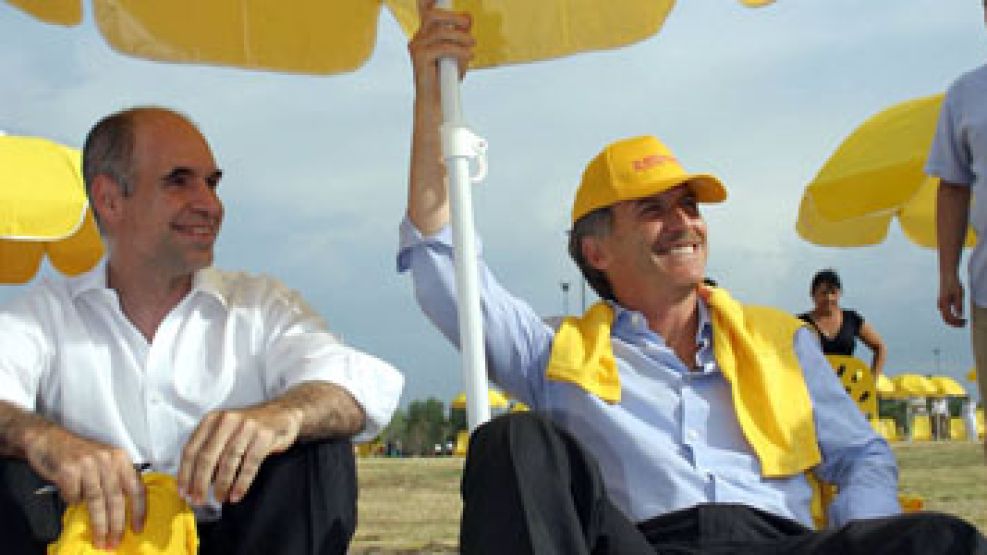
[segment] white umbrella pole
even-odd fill
[[[471,193],[471,181],[480,181],[485,171],[485,142],[470,131],[463,121],[460,99],[458,66],[454,59],[442,59],[439,65],[443,121],[442,134],[443,154],[448,176],[456,277],[462,371],[467,404],[467,418],[470,431],[490,419],[485,353],[478,281],[476,245]],[[478,162],[479,174],[473,179],[470,174],[470,162],[473,158]],[[438,0],[437,7],[451,8],[451,0]]]

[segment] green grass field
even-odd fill
[[[350,553],[364,554],[456,552],[460,509],[459,486],[462,460],[457,458],[412,459],[361,458],[358,463],[360,489],[359,523]],[[954,514],[974,524],[987,534],[987,473],[982,448],[976,444],[953,442],[936,443],[893,444],[901,469],[901,492],[919,495],[924,499],[925,509]]]

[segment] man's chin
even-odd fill
[[[210,248],[207,252],[198,252],[186,259],[186,265],[192,273],[193,272],[203,269],[212,265],[215,256]]]

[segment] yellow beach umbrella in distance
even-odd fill
[[[876,244],[884,240],[892,218],[897,218],[906,236],[914,243],[930,248],[936,246],[935,209],[937,181],[926,176],[923,167],[931,143],[943,96],[938,94],[904,102],[887,109],[867,120],[848,136],[807,187],[801,202],[796,229],[800,236],[813,243],[825,246],[862,246]],[[975,238],[971,228],[967,233],[966,246],[973,246]]]
[[[36,274],[42,258],[46,253],[54,266],[63,273],[74,275],[90,269],[102,256],[103,248],[98,232],[89,212],[81,176],[79,151],[42,138],[0,135],[0,283],[24,283]]]
[[[900,396],[911,396],[922,397],[936,395],[938,390],[934,384],[927,378],[921,375],[910,373],[896,375],[891,379],[895,386],[896,394]]]
[[[977,374],[977,370],[976,366],[975,366],[970,369],[966,375],[966,380],[976,382],[978,377]]]
[[[489,407],[498,409],[507,408],[509,404],[508,398],[501,392],[495,389],[489,389],[488,392]],[[450,408],[459,409],[466,409],[466,392],[462,392],[450,402]]]
[[[877,375],[875,387],[878,396],[885,397],[893,397],[895,394],[895,387],[893,382],[884,373]]]
[[[929,380],[936,388],[938,396],[966,396],[967,393],[964,387],[951,377],[942,375],[937,375],[929,378]]]

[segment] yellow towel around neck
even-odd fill
[[[136,535],[128,525],[119,546],[110,553],[133,555],[191,555],[197,553],[198,539],[194,514],[178,493],[175,478],[169,475],[157,473],[146,473],[141,476],[145,484],[147,512],[145,526],[142,532]],[[88,511],[84,503],[77,503],[68,507],[63,516],[63,530],[57,541],[49,545],[47,555],[94,555],[107,553],[107,551],[93,548]]]
[[[699,293],[711,310],[714,356],[724,376],[730,384],[737,418],[745,436],[761,462],[763,477],[774,477],[794,475],[815,466],[821,459],[814,427],[811,401],[794,348],[794,334],[803,324],[795,317],[775,309],[742,305],[721,288],[700,287]],[[620,382],[610,336],[614,313],[608,304],[601,301],[592,306],[583,317],[566,317],[560,326],[554,339],[546,374],[550,380],[571,382],[612,404],[620,402]]]

